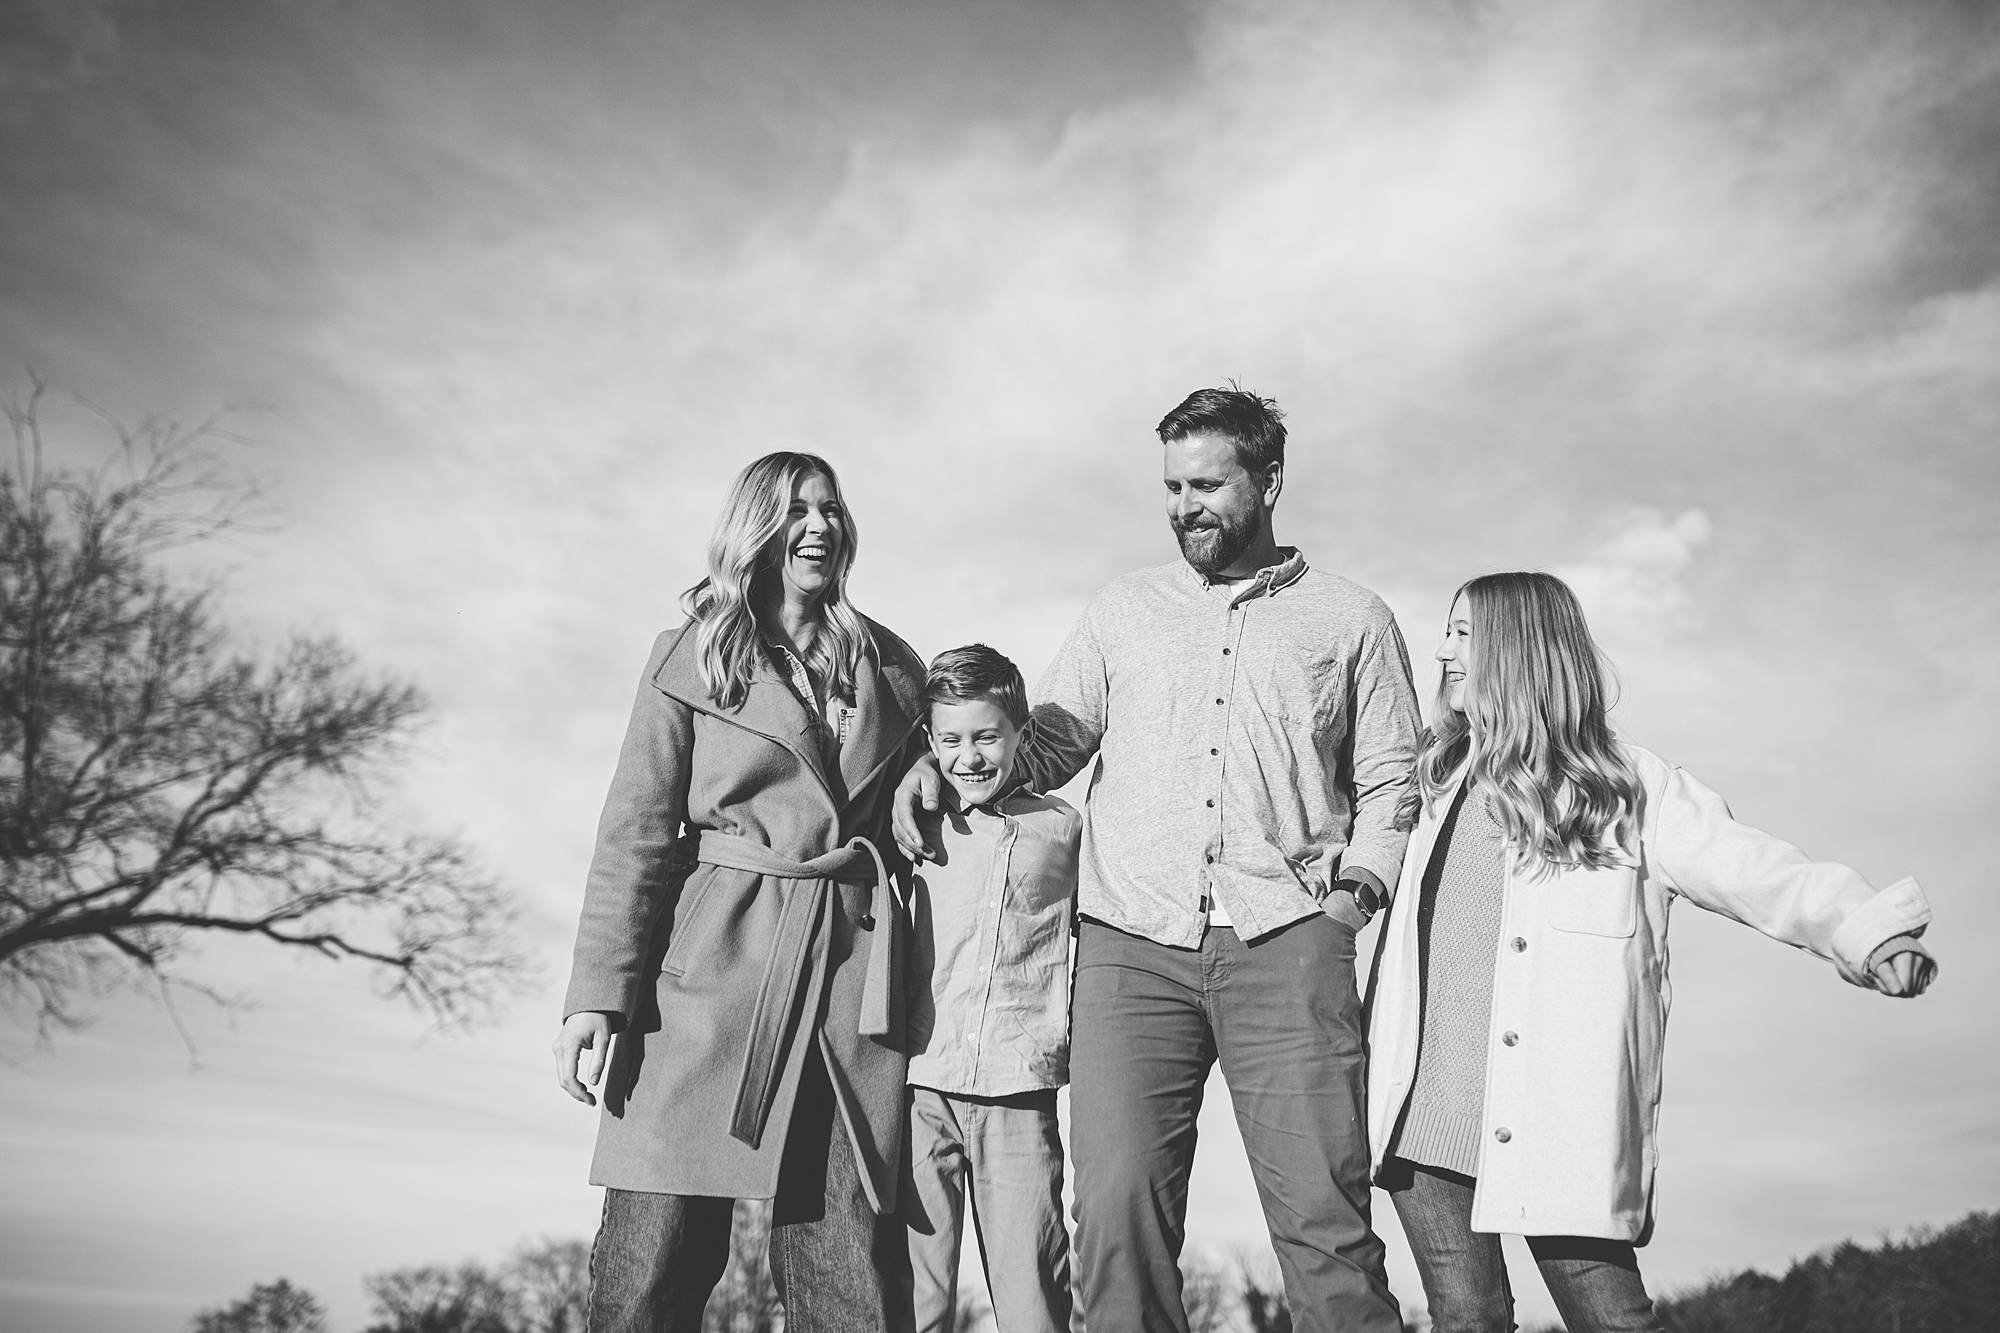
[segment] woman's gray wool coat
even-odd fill
[[[878,931],[889,960],[900,957],[901,910],[878,911],[872,861],[864,882],[774,876],[693,859],[696,841],[754,843],[779,860],[806,862],[838,852],[852,837],[868,836],[899,866],[887,833],[888,800],[921,746],[923,664],[902,640],[868,620],[874,648],[857,681],[857,714],[835,767],[821,753],[818,724],[786,681],[761,657],[742,704],[723,710],[709,696],[696,669],[696,637],[691,623],[660,635],[649,657],[599,826],[563,1012],[608,1011],[624,1019],[607,1068],[591,1183],[631,1190],[745,1198],[772,1197],[810,1039],[823,1057],[861,1178],[878,1214],[893,1210],[899,1169],[906,1062],[899,1004],[890,1005],[889,1032],[864,1036],[862,992]],[[769,1082],[758,1097],[753,1089],[759,1062]],[[745,1102],[762,1111],[745,1132]]]

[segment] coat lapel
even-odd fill
[[[848,803],[863,794],[887,764],[901,755],[910,736],[920,723],[920,689],[901,664],[885,664],[880,650],[872,651],[856,682],[857,725],[840,754],[840,767]]]
[[[790,751],[814,776],[837,807],[841,804],[827,770],[814,723],[801,699],[763,654],[758,655],[744,700],[734,709],[721,709],[708,694],[697,668],[697,638],[692,621],[687,624],[653,676],[655,687],[689,706],[765,738]]]

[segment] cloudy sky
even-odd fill
[[[1689,910],[1678,919],[1657,1240],[1642,1256],[1656,1291],[2000,1205],[2000,1066],[1995,1066],[2000,590],[2000,15],[1975,0],[1229,3],[713,3],[329,0],[7,0],[0,7],[0,387],[19,395],[29,370],[124,417],[229,415],[282,524],[221,558],[244,632],[326,631],[425,687],[436,707],[397,804],[410,824],[463,833],[519,892],[540,980],[498,1023],[453,1037],[372,999],[363,973],[215,946],[200,974],[250,1000],[228,1013],[113,995],[92,1027],[47,1045],[0,1025],[0,1327],[60,1333],[162,1329],[281,1273],[321,1294],[341,1331],[366,1323],[363,1275],[591,1232],[590,1115],[554,1091],[548,1055],[591,830],[643,652],[689,582],[728,477],[770,448],[821,450],[842,470],[862,535],[856,599],[926,652],[981,637],[1038,671],[1092,590],[1118,571],[1170,558],[1151,425],[1190,389],[1234,376],[1286,407],[1294,434],[1279,535],[1391,600],[1431,688],[1429,653],[1452,588],[1481,570],[1548,567],[1573,578],[1625,682],[1620,727],[1730,795],[1738,813],[1883,882],[1915,873],[1933,898],[1944,977],[1932,997],[1900,1006],[1843,985],[1826,966]],[[1257,1209],[1219,1084],[1213,1091],[1191,1233],[1212,1252],[1262,1246]],[[104,444],[83,413],[56,409],[57,449],[90,460]],[[1527,1272],[1515,1284],[1531,1317],[1549,1305]]]

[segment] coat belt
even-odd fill
[[[786,881],[779,923],[752,1012],[730,1133],[753,1148],[759,1145],[782,1078],[787,1034],[802,991],[826,965],[826,948],[813,946],[832,907],[830,887],[833,883],[873,884],[871,941],[866,966],[858,1031],[864,1037],[892,1037],[901,1025],[899,902],[880,852],[867,838],[858,837],[835,850],[803,862],[782,856],[760,842],[704,828],[699,838],[698,861]]]

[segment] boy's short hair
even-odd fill
[[[980,699],[993,699],[1017,728],[1026,725],[1029,715],[1025,682],[1019,670],[1011,660],[987,645],[972,644],[940,653],[930,664],[925,681],[925,706],[941,703],[965,703]]]

